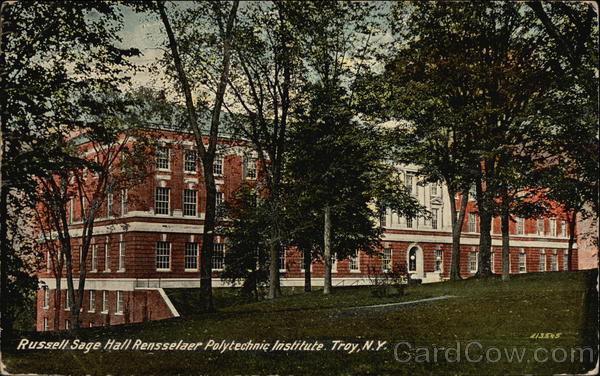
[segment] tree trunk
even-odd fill
[[[331,294],[332,284],[332,280],[331,270],[332,266],[331,253],[331,208],[327,203],[324,209],[324,264],[325,268],[324,273],[324,288],[323,290],[324,294]]]
[[[460,273],[460,240],[468,199],[468,189],[464,189],[461,193],[461,199],[459,212],[456,211],[455,200],[456,192],[448,186],[448,193],[450,197],[451,220],[452,224],[452,247],[451,256],[450,279],[453,280],[457,280],[461,278]]]
[[[199,310],[201,312],[211,312],[215,311],[212,294],[212,261],[214,246],[214,232],[216,223],[216,187],[212,167],[214,160],[203,162],[204,178],[206,190],[205,217],[202,238],[200,276],[200,294],[201,300]]]
[[[491,276],[490,260],[491,250],[491,226],[492,218],[490,193],[489,192],[489,187],[486,187],[486,191],[484,193],[482,179],[479,180],[476,185],[478,209],[479,215],[479,229],[480,233],[478,259],[478,269],[475,277],[483,277],[485,278]]]
[[[60,315],[62,299],[61,292],[61,277],[57,277],[55,278],[56,284],[55,288],[56,287],[54,295],[55,297],[54,307],[55,309],[54,322],[54,326],[53,330],[57,330],[60,326]]]
[[[501,221],[502,243],[502,281],[508,281],[510,278],[510,247],[509,224],[509,217],[510,219],[508,204],[503,202],[502,206]]]
[[[306,249],[308,250],[304,250],[303,254],[304,264],[304,277],[305,281],[304,286],[304,291],[306,292],[310,292],[311,290],[311,269],[312,253],[310,249]]]
[[[272,226],[270,235],[271,239],[269,247],[269,284],[268,299],[272,300],[278,298],[281,294],[279,276],[279,260],[280,244],[278,238],[277,229],[273,226]]]
[[[575,270],[573,263],[573,248],[575,241],[575,234],[577,214],[577,210],[572,210],[572,216],[568,219],[569,227],[569,236],[567,254],[568,252],[568,270],[570,271]]]

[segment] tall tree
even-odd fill
[[[9,192],[34,192],[38,185],[32,176],[60,167],[48,163],[58,158],[45,158],[49,154],[59,155],[63,152],[58,149],[46,150],[43,140],[53,134],[78,128],[75,119],[81,119],[87,109],[81,108],[74,97],[88,90],[114,89],[128,81],[123,71],[130,66],[129,57],[137,54],[138,50],[117,48],[118,34],[121,24],[121,16],[115,4],[98,1],[81,3],[17,1],[17,2],[2,1],[0,18],[0,115],[2,155],[1,160],[1,195],[0,207],[7,208]],[[2,258],[0,262],[0,290],[4,293],[9,287],[9,260],[14,259],[7,237],[7,226],[8,216],[2,215],[0,219],[0,242]],[[7,312],[6,299],[0,299],[0,311]]]
[[[168,46],[169,50],[167,67],[174,66],[173,78],[178,84],[178,88],[184,96],[188,127],[193,132],[197,149],[202,162],[204,183],[206,191],[205,215],[202,238],[200,285],[202,303],[201,311],[209,312],[214,310],[212,295],[212,259],[216,218],[216,187],[213,172],[213,167],[216,154],[222,108],[229,79],[229,73],[233,49],[233,41],[239,1],[202,2],[177,14],[176,23],[178,27],[175,31],[171,24],[164,1],[156,1],[156,7],[168,38]],[[212,105],[205,102],[199,105],[194,102],[194,91],[197,87],[202,89],[211,97]],[[208,110],[210,114],[210,123],[208,133],[199,118],[200,110]],[[202,65],[204,69],[198,78],[199,70],[192,68],[195,64],[207,61],[211,63]],[[204,145],[204,139],[208,137],[208,146]]]

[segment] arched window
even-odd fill
[[[417,252],[418,248],[416,247],[412,247],[409,251],[409,271],[416,271],[417,269]]]

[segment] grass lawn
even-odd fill
[[[592,346],[597,360],[597,271],[580,271],[517,275],[505,284],[497,278],[489,280],[469,280],[410,287],[402,297],[374,298],[368,287],[338,288],[328,297],[318,291],[305,295],[299,290],[285,290],[287,295],[276,301],[246,302],[227,289],[215,291],[219,312],[207,315],[193,314],[196,292],[189,290],[167,290],[182,315],[181,319],[83,330],[79,333],[22,333],[12,341],[3,340],[3,361],[10,372],[21,373],[144,375],[200,374],[219,375],[335,375],[392,374],[421,375],[458,374],[485,375],[580,373],[592,368],[590,362],[580,362],[578,353],[572,363],[570,348]],[[20,338],[39,340],[79,339],[87,341],[139,339],[150,342],[201,342],[226,340],[264,342],[304,340],[322,342],[327,351],[250,352],[201,350],[197,351],[92,351],[86,354],[78,351],[14,350]],[[380,351],[362,351],[353,353],[329,350],[336,339],[363,345],[366,340],[387,341]],[[373,309],[352,310],[357,306],[416,300],[445,295],[455,297],[421,304]],[[468,353],[472,360],[483,354],[483,360],[471,362],[465,358],[465,346],[473,342]],[[531,338],[537,333],[552,333],[553,338]],[[434,347],[444,346],[434,360]],[[460,360],[456,361],[455,349],[459,346]],[[520,362],[516,359],[522,350],[524,355]]]

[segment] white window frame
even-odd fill
[[[546,270],[546,265],[547,261],[546,257],[546,253],[544,249],[543,248],[540,252],[540,259],[538,264],[538,268],[540,272],[545,272]]]
[[[114,197],[113,193],[108,193],[107,196],[107,210],[106,217],[109,218],[113,217],[113,203]]]
[[[383,251],[381,255],[381,263],[382,271],[385,272],[392,270],[392,261],[393,249],[390,247],[384,247]],[[388,258],[388,254],[389,252],[389,256]]]
[[[161,145],[156,148],[155,153],[155,166],[156,170],[163,171],[170,171],[170,151],[169,147],[165,145]],[[163,166],[166,164],[166,167]]]
[[[568,261],[568,250],[564,250],[563,253],[563,271],[567,271],[569,270]]]
[[[186,149],[183,151],[184,157],[184,164],[183,162],[184,168],[184,172],[188,174],[196,174],[197,172],[197,154],[195,150],[190,149]],[[190,169],[191,166],[193,166],[193,169]]]
[[[406,226],[407,228],[411,228],[412,230],[413,226],[413,218],[406,216],[408,217],[405,217],[406,222]]]
[[[102,302],[101,313],[104,314],[108,313],[109,309],[109,305],[108,303],[109,299],[108,292],[107,290],[102,290]]]
[[[517,235],[524,235],[524,219],[521,217],[517,217],[516,220],[516,230],[515,230]]]
[[[527,256],[525,251],[522,247],[519,252],[519,273],[526,273],[527,271]]]
[[[118,315],[123,315],[124,297],[123,291],[118,290],[117,292],[116,290],[115,310],[115,314]]]
[[[155,247],[155,265],[156,271],[171,271],[171,243],[166,241],[157,241]],[[166,261],[166,268],[165,265],[165,259]],[[166,251],[166,254],[163,253]]]
[[[338,266],[337,253],[335,253],[331,255],[331,272],[333,273],[337,273],[338,271]]]
[[[43,320],[43,331],[47,331],[49,330],[48,323],[48,317],[44,317]]]
[[[218,217],[222,217],[224,208],[223,209],[224,196],[224,192],[217,191],[215,195],[215,202],[216,216]]]
[[[157,215],[169,215],[170,211],[170,188],[166,187],[155,187],[155,192],[154,213]],[[166,202],[166,209],[163,207]],[[165,196],[166,191],[166,201],[164,200]],[[159,209],[159,203],[161,204]],[[159,211],[160,208],[160,213]],[[167,212],[162,212],[165,211]]]
[[[434,251],[434,271],[437,272],[442,272],[443,270],[443,252],[441,248],[438,245]]]
[[[120,208],[120,212],[121,216],[124,216],[128,211],[128,201],[127,203],[128,190],[126,189],[122,189],[120,192],[121,197]]]
[[[549,235],[553,237],[556,237],[557,235],[557,231],[556,220],[555,218],[551,218],[550,220],[549,218]]]
[[[69,224],[72,224],[74,219],[74,200],[75,199],[71,198],[69,200]]]
[[[119,247],[118,266],[118,272],[122,272],[125,271],[125,256],[126,248],[125,241],[120,239],[119,243]]]
[[[349,270],[352,273],[360,273],[360,254],[358,251],[354,251],[354,253],[353,254],[349,256],[349,260],[348,264]]]
[[[88,311],[89,312],[95,312],[96,309],[95,304],[95,290],[89,290],[88,299],[89,304]]]
[[[47,286],[44,286],[42,290],[43,290],[43,307],[41,307],[45,310],[48,310],[49,308],[49,290]]]
[[[536,221],[536,234],[539,235],[544,235],[544,222],[543,218],[538,218]]]
[[[213,175],[216,177],[221,177],[225,174],[223,174],[224,168],[224,155],[220,153],[217,153],[214,160],[213,165]]]
[[[108,240],[107,238],[104,244],[104,261],[105,263],[104,268],[104,272],[109,272],[111,271],[110,264],[110,246]]]
[[[561,223],[561,233],[560,231],[561,237],[567,237],[567,222],[564,220],[562,220]]]
[[[213,244],[213,254],[211,262],[211,265],[212,271],[221,271],[224,269],[225,263],[225,247],[224,243],[215,241]],[[215,261],[219,261],[220,267],[221,268],[215,268],[214,265],[215,265]],[[221,258],[220,260],[216,260],[217,251],[221,254]]]
[[[183,209],[182,211],[184,216],[198,216],[198,207],[197,203],[198,199],[198,191],[191,189],[183,189]],[[190,210],[193,205],[193,209],[190,213]]]
[[[70,321],[69,319],[65,319],[65,330],[69,330],[70,328]]]
[[[97,272],[97,245],[98,244],[94,243],[92,244],[91,245],[91,268],[90,272]]]
[[[438,229],[439,221],[439,209],[437,208],[432,208],[431,211],[432,214],[431,219],[431,228],[434,229]]]
[[[439,193],[440,191],[439,187],[437,183],[432,183],[430,189],[430,193],[431,197],[439,197]]]
[[[414,173],[406,172],[404,182],[405,188],[408,194],[412,195],[416,190],[413,189],[414,181],[414,177],[415,177]]]
[[[188,272],[192,272],[198,271],[198,242],[186,242],[184,246],[184,271]],[[194,267],[190,266],[189,260],[193,260]]]
[[[281,248],[280,246],[279,257],[279,270],[280,272],[284,272],[287,270],[286,267],[287,253],[285,248]]]
[[[467,231],[467,232],[472,233],[476,233],[477,231],[477,224],[476,213],[471,212],[468,214]]]
[[[472,274],[476,273],[478,269],[478,251],[474,248],[472,248],[469,253],[469,272]]]

